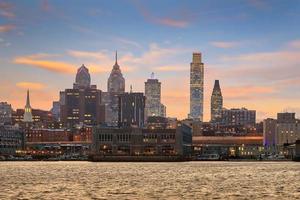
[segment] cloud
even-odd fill
[[[269,97],[270,94],[273,94],[277,92],[276,89],[270,86],[258,86],[244,85],[246,86],[242,86],[224,87],[222,93],[225,99],[236,100],[247,100],[256,99],[260,98],[261,99],[264,97]]]
[[[45,88],[46,86],[44,84],[35,82],[20,82],[16,83],[16,86],[23,89],[38,90],[46,89]]]
[[[47,60],[46,58],[48,58],[52,56],[53,55],[43,54],[35,54],[33,55],[16,57],[13,62],[17,64],[28,65],[36,68],[43,69],[53,72],[69,74],[73,74],[76,73],[76,67],[69,63],[58,61]]]
[[[146,20],[152,23],[157,24],[158,24],[170,27],[181,28],[186,28],[189,24],[190,22],[185,18],[187,18],[186,16],[182,16],[181,13],[177,13],[176,12],[175,17],[170,16],[166,17],[161,17],[155,16],[144,6],[139,2],[138,1],[134,1],[134,4],[138,10]]]
[[[141,45],[138,43],[134,41],[126,39],[126,38],[115,37],[114,39],[118,42],[122,43],[126,45],[135,46],[133,47],[141,48]]]
[[[16,26],[11,24],[8,24],[4,25],[0,25],[0,33],[3,32],[8,32],[16,28]]]
[[[13,5],[9,3],[3,2],[4,1],[0,2],[0,16],[10,19],[15,17],[15,15],[13,11]]]
[[[153,68],[153,70],[163,72],[175,71],[173,72],[188,71],[189,69],[189,68],[185,66],[186,67],[182,67],[184,66],[184,64],[182,65],[168,65],[156,67]]]
[[[217,41],[213,41],[215,42],[211,42],[210,44],[215,47],[220,48],[228,49],[229,48],[237,47],[237,46],[241,44],[238,42],[231,42]]]
[[[156,18],[152,20],[156,21],[159,25],[160,24],[168,26],[180,28],[184,28],[188,26],[189,24],[189,22],[184,20],[179,20],[168,18]]]
[[[300,48],[300,40],[296,40],[289,42],[287,46],[291,48]]]

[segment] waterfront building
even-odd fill
[[[146,118],[152,116],[160,116],[165,117],[165,109],[163,104],[161,104],[161,82],[158,81],[158,79],[154,79],[154,75],[152,72],[151,78],[146,81],[145,84],[145,95],[146,99],[145,106],[145,110]]]
[[[278,147],[282,147],[285,144],[294,144],[296,140],[299,140],[300,138],[300,120],[296,119],[295,117],[295,113],[278,113],[277,116],[276,136],[276,144]]]
[[[218,122],[222,125],[229,126],[235,125],[249,127],[255,127],[256,125],[256,111],[254,110],[249,110],[245,108],[240,108],[242,109],[222,109],[221,114],[220,122]]]
[[[103,104],[105,104],[105,122],[110,125],[113,126],[117,126],[118,124],[118,118],[119,104],[118,106],[119,100],[119,95],[124,93],[125,91],[125,80],[122,73],[119,65],[118,62],[117,52],[116,51],[115,62],[115,63],[108,79],[107,86],[107,92],[103,93],[102,100]]]
[[[78,71],[76,76],[76,80],[73,86],[73,89],[67,89],[60,93],[60,119],[63,125],[67,127],[72,127],[80,123],[89,125],[98,124],[104,121],[105,112],[104,105],[101,104],[101,90],[97,89],[96,85],[90,85],[90,77],[88,69],[83,65],[78,69]]]
[[[277,121],[276,119],[268,118],[263,121],[263,136],[264,138],[263,143],[266,148],[267,149],[271,151],[275,148],[276,144],[276,133]]]
[[[55,142],[59,143],[60,142],[65,142],[72,141],[72,134],[70,130],[71,129],[47,129],[35,128],[31,129],[25,129],[26,141],[26,143],[36,143]]]
[[[201,53],[193,53],[193,59],[191,64],[190,65],[190,111],[189,118],[197,120],[203,121],[203,114],[204,94],[204,89],[203,85],[204,83],[204,65],[202,61]]]
[[[113,156],[140,156],[140,158],[144,157],[159,156],[191,156],[191,151],[192,135],[189,127],[183,124],[179,124],[175,129],[163,129],[159,128],[155,129],[151,128],[125,127],[120,128],[112,127],[102,127],[98,126],[93,128],[93,142],[92,147],[93,155],[100,156],[106,155],[106,157]]]
[[[11,105],[6,102],[0,102],[0,125],[3,124],[11,124],[12,122],[12,109]]]
[[[33,122],[32,111],[32,109],[30,103],[29,90],[27,90],[27,96],[26,103],[24,111],[23,122],[28,123],[29,123]]]
[[[220,120],[223,106],[223,99],[221,90],[219,82],[219,80],[215,80],[213,91],[211,97],[211,122],[218,122]]]
[[[143,93],[136,93],[130,92],[132,93],[124,93],[119,95],[119,116],[118,118],[119,126],[128,126],[135,125],[139,127],[143,127],[144,126],[145,118],[144,119],[145,111],[145,97]]]
[[[223,157],[230,157],[253,158],[258,158],[264,153],[263,140],[263,136],[257,135],[248,135],[244,136],[193,136],[193,141],[194,153],[200,155],[217,154]]]
[[[19,150],[23,150],[24,148],[25,140],[24,133],[20,130],[13,128],[15,127],[9,126],[0,126],[0,155],[7,155],[5,156],[12,155],[16,155],[16,152]]]

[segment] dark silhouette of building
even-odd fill
[[[90,76],[88,70],[83,64],[78,70],[76,77],[76,81],[73,86],[73,89],[67,89],[60,93],[60,103],[61,107],[60,114],[60,118],[63,125],[67,127],[72,127],[77,124],[84,124],[91,125],[98,124],[104,121],[104,114],[105,110],[103,105],[101,103],[101,90],[98,90],[95,85],[90,85]]]
[[[119,126],[126,126],[135,125],[139,127],[143,127],[144,126],[145,104],[145,97],[143,93],[125,93],[119,95],[119,116],[118,118]]]

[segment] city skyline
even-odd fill
[[[170,7],[167,1],[158,6],[150,2],[127,1],[118,3],[98,2],[80,3],[64,8],[65,3],[57,1],[33,1],[27,4],[14,1],[1,1],[0,10],[2,20],[0,26],[0,51],[1,55],[0,66],[2,77],[0,89],[0,99],[13,105],[13,109],[25,107],[26,90],[31,89],[31,107],[50,110],[52,102],[59,99],[59,91],[72,86],[77,69],[83,64],[90,69],[92,82],[102,91],[106,91],[106,83],[114,61],[114,50],[119,49],[119,62],[126,81],[126,92],[132,84],[134,92],[144,92],[144,83],[153,71],[162,83],[162,101],[167,107],[167,114],[171,117],[185,118],[189,112],[189,66],[192,52],[201,51],[205,65],[204,94],[204,121],[210,120],[210,96],[215,78],[221,81],[224,104],[226,108],[243,107],[257,110],[257,119],[261,120],[267,117],[275,117],[277,112],[286,111],[295,111],[299,116],[300,110],[299,93],[295,92],[299,87],[300,43],[298,23],[300,17],[297,11],[300,6],[295,0],[290,4],[278,1],[247,1],[229,4],[201,2],[201,7],[199,2],[176,3]],[[136,24],[126,23],[134,18],[138,19]],[[156,9],[166,11],[164,16],[156,12]],[[154,32],[158,27],[162,31],[158,33]],[[77,14],[81,17],[78,21],[69,19],[77,19]],[[39,19],[34,19],[34,16],[43,16]],[[219,24],[210,27],[209,24]],[[183,84],[173,84],[178,81]],[[200,8],[199,12],[194,8]]]

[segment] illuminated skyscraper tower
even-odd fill
[[[153,116],[161,116],[161,82],[158,81],[158,79],[154,79],[154,73],[152,73],[151,76],[151,78],[146,81],[148,82],[145,82],[145,87],[146,105],[146,117]]]
[[[223,106],[223,99],[219,82],[219,80],[215,80],[214,86],[211,98],[211,122],[217,122],[221,117],[222,110]]]
[[[202,62],[201,53],[193,53],[193,59],[191,64],[189,65],[191,66],[190,71],[190,113],[188,117],[191,119],[203,121],[203,112],[204,92],[203,84],[204,82],[204,65]]]
[[[24,112],[23,122],[28,122],[26,123],[33,122],[32,111],[32,109],[30,103],[29,90],[27,90],[27,98],[25,107]]]

